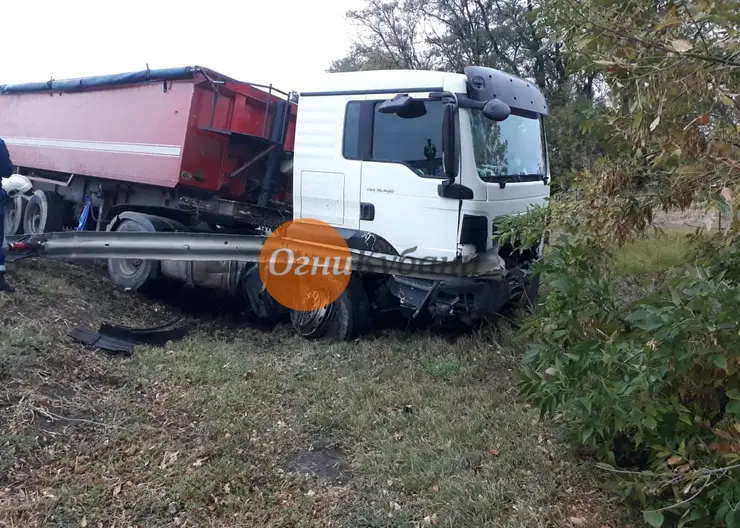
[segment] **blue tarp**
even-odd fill
[[[44,82],[29,83],[8,85],[0,85],[0,95],[42,92],[53,92],[60,91],[67,92],[80,91],[90,89],[110,87],[140,83],[187,79],[193,78],[198,71],[205,71],[218,78],[222,76],[198,67],[180,67],[166,69],[148,70],[74,79],[58,80],[51,80]]]

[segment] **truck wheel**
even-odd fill
[[[317,339],[324,338],[331,341],[347,341],[358,337],[370,329],[370,304],[362,283],[358,278],[352,277],[347,287],[336,301],[321,309],[309,312],[291,311],[291,322],[296,332],[303,337],[309,339]]]
[[[108,259],[108,269],[111,280],[119,287],[128,291],[140,291],[145,289],[152,284],[159,273],[159,262],[146,260],[134,259]],[[117,232],[124,231],[149,232],[144,226],[132,220],[123,220],[115,230]]]
[[[6,203],[4,217],[4,232],[5,236],[11,236],[23,234],[23,222],[27,201],[21,196],[17,196]]]
[[[540,285],[540,278],[539,274],[532,274],[525,278],[519,286],[520,290],[513,299],[506,303],[499,312],[501,315],[508,315],[521,310],[532,311],[536,308],[537,303],[539,299]]]
[[[525,286],[521,297],[519,300],[519,306],[528,310],[534,310],[539,300],[540,284],[540,274],[532,274],[525,282]]]
[[[26,206],[23,216],[23,230],[25,234],[36,235],[45,233],[58,232],[62,231],[64,227],[65,204],[62,197],[55,193],[41,190],[37,190],[29,200]]]

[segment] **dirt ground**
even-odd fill
[[[286,325],[269,331],[251,328],[231,314],[228,300],[176,289],[147,299],[114,290],[100,267],[28,260],[10,267],[19,293],[0,297],[0,527],[318,526],[375,527],[445,526],[474,527],[628,526],[631,513],[613,505],[588,460],[577,458],[518,396],[515,385],[519,349],[508,324],[501,323],[474,336],[454,336],[431,329],[381,329],[357,342],[340,344],[312,343],[296,338]],[[138,348],[132,357],[110,355],[73,342],[66,334],[80,323],[94,329],[104,321],[148,327],[180,316],[187,318],[190,336],[161,348]]]

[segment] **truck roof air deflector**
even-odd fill
[[[488,101],[492,99],[499,99],[513,109],[517,109],[545,115],[549,113],[545,97],[535,84],[526,80],[494,69],[478,66],[468,66],[464,71],[468,81],[470,97],[479,101]]]

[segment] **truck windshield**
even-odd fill
[[[487,119],[480,110],[471,110],[470,116],[475,163],[479,176],[485,181],[529,181],[543,179],[546,173],[546,161],[541,120],[537,117],[525,117],[521,115],[511,114],[504,122],[497,122]]]

